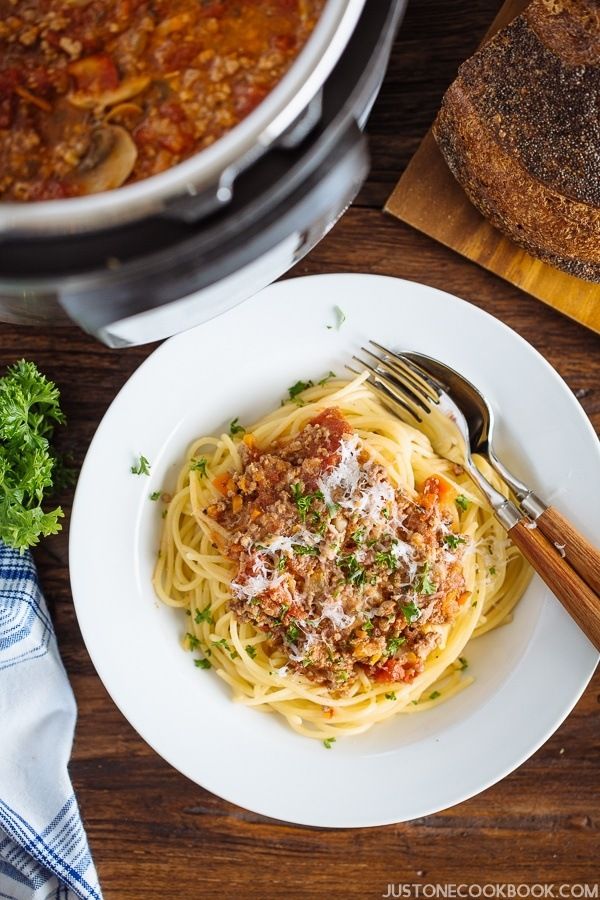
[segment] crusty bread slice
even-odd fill
[[[434,127],[434,136],[449,166],[473,203],[491,222],[531,254],[574,275],[600,283],[600,4],[594,0],[535,0],[525,11],[461,66],[458,76],[446,93]]]

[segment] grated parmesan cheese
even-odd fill
[[[415,549],[410,543],[399,540],[391,546],[390,553],[396,560],[407,571],[408,584],[412,584],[416,578],[418,565],[415,556]]]
[[[354,506],[353,498],[357,488],[361,474],[358,458],[359,451],[357,434],[352,437],[340,443],[340,460],[334,468],[318,479],[318,487],[323,495],[324,501],[329,508],[338,505],[351,510]],[[340,492],[335,500],[333,496],[334,491]]]
[[[276,588],[286,580],[286,576],[282,574],[278,574],[273,570],[267,569],[263,560],[257,555],[254,556],[252,569],[253,574],[242,583],[235,581],[231,581],[231,587],[234,594],[237,598],[249,600],[269,590]]]
[[[322,606],[321,619],[326,618],[333,624],[335,628],[342,630],[353,624],[355,620],[355,616],[351,616],[345,613],[340,599],[330,599]]]

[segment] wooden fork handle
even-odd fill
[[[546,509],[537,519],[537,526],[542,532],[554,545],[581,577],[596,593],[600,596],[600,550],[592,545],[558,510],[551,506]]]
[[[507,532],[510,538],[562,604],[596,648],[600,651],[600,598],[556,551],[552,543],[546,539],[538,527],[531,527],[531,522],[522,519]]]

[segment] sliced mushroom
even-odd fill
[[[143,115],[142,107],[135,103],[131,102],[124,102],[110,109],[104,116],[103,122],[108,123],[124,124],[127,127],[131,128]]]
[[[70,175],[69,182],[82,194],[91,194],[113,189],[122,185],[131,173],[137,158],[137,147],[129,134],[123,127],[112,125],[103,125],[92,131],[89,149],[74,172]]]
[[[102,110],[128,100],[142,92],[147,87],[151,80],[149,76],[133,76],[123,80],[115,89],[99,92],[94,92],[82,90],[72,92],[68,94],[68,101],[78,108]]]

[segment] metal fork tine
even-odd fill
[[[425,380],[427,380],[430,384],[435,385],[436,390],[441,393],[449,390],[448,385],[442,382],[421,365],[413,360],[409,355],[403,354],[398,354],[403,360],[408,367]]]
[[[386,366],[393,371],[396,376],[404,383],[408,382],[412,390],[417,390],[428,402],[439,403],[440,389],[428,378],[423,377],[420,373],[414,371],[400,355],[389,350],[376,342],[370,341],[373,344],[387,357],[384,361],[374,354],[371,354],[380,361],[381,364]]]
[[[390,380],[367,362],[355,356],[352,357],[370,373],[368,381],[375,389],[383,394],[390,400],[409,413],[419,424],[423,420],[407,401],[412,401],[414,406],[419,406],[427,413],[429,410],[419,401],[415,399],[413,400],[409,393]]]
[[[415,399],[419,396],[426,402],[437,402],[437,397],[432,397],[428,391],[424,390],[421,381],[416,379],[410,372],[407,373],[401,365],[382,358],[365,347],[361,347],[361,350],[377,362],[378,371],[382,370],[394,380],[399,381],[403,389],[410,390]]]
[[[395,372],[387,367],[383,367],[378,357],[375,357],[378,363],[378,367],[373,367],[368,363],[361,359],[355,358],[372,373],[384,383],[387,385],[388,389],[398,391],[408,400],[428,414],[430,410],[429,406],[415,393],[411,386],[404,383]]]
[[[425,369],[412,360],[411,358],[403,353],[397,353],[374,341],[369,341],[387,355],[395,362],[400,362],[411,370],[414,376],[418,376],[420,380],[425,381],[428,386],[434,391],[437,397],[446,390],[446,386]]]

